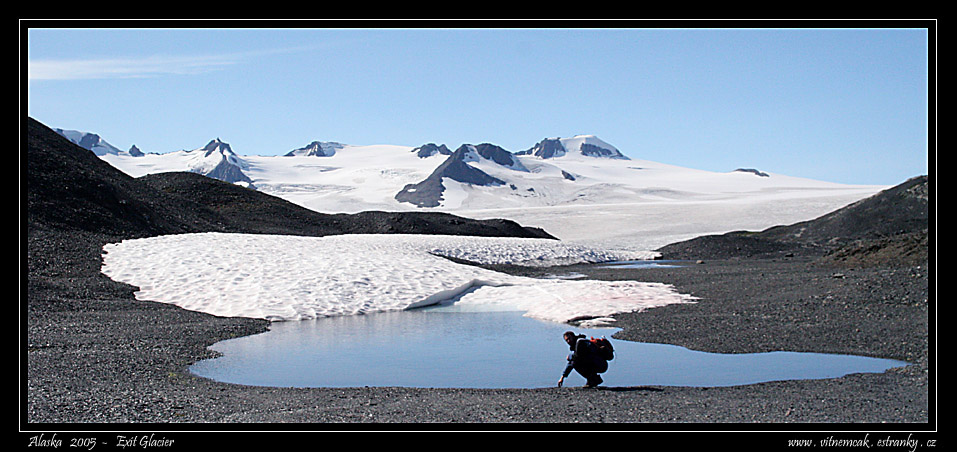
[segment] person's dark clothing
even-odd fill
[[[575,346],[570,346],[571,351],[568,356],[568,362],[562,376],[567,377],[573,369],[585,378],[587,386],[596,386],[603,381],[599,374],[606,371],[608,367],[608,363],[599,355],[595,345],[585,338],[581,337],[576,340]]]

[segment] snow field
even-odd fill
[[[114,280],[140,287],[136,299],[170,303],[187,309],[222,316],[241,316],[281,321],[409,309],[455,299],[455,305],[464,309],[500,309],[526,311],[526,316],[562,323],[578,317],[605,317],[615,313],[635,311],[668,304],[692,302],[693,297],[675,292],[670,286],[634,281],[578,281],[517,277],[469,265],[457,264],[442,255],[483,263],[516,263],[540,265],[646,259],[655,254],[647,252],[606,250],[565,244],[554,240],[411,235],[351,235],[319,237],[208,233],[161,236],[105,245],[102,272]]]

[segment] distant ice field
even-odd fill
[[[485,158],[468,159],[467,165],[507,183],[499,186],[472,185],[442,177],[443,190],[437,207],[424,209],[394,198],[405,186],[423,181],[449,157],[438,153],[422,159],[410,146],[378,145],[360,146],[340,145],[331,156],[222,156],[234,159],[258,190],[315,211],[327,213],[353,213],[371,210],[398,211],[441,211],[475,219],[506,218],[525,226],[540,227],[561,240],[598,246],[626,246],[636,249],[656,249],[667,244],[705,234],[714,234],[737,230],[756,230],[813,219],[876,193],[886,187],[841,184],[763,172],[764,178],[748,171],[712,172],[637,159],[626,160],[590,157],[570,152],[559,157],[545,159],[530,155],[511,155],[520,165],[504,166]],[[203,171],[200,157],[213,158],[201,149],[133,157],[125,153],[101,155],[102,159],[133,177],[168,171]],[[564,140],[567,148],[575,149],[588,140],[607,148],[615,148],[589,135]]]
[[[721,234],[737,230],[760,231],[774,226],[791,224],[816,218],[865,198],[873,193],[871,189],[849,190],[814,190],[794,191],[782,189],[767,191],[758,196],[745,196],[740,199],[688,200],[566,205],[518,208],[500,208],[450,211],[457,215],[477,219],[507,218],[525,226],[539,227],[565,242],[598,247],[613,247],[640,250],[654,250],[669,244],[709,234]]]
[[[603,262],[654,258],[655,252],[597,248],[541,239],[499,238],[419,235],[353,235],[310,237],[246,234],[198,233],[136,239],[105,245],[102,272],[114,280],[137,286],[136,299],[168,303],[188,309],[220,316],[238,316],[283,321],[401,310],[453,301],[460,310],[514,309],[541,320],[563,322],[579,317],[602,318],[621,312],[631,312],[669,304],[693,302],[694,298],[663,284],[634,281],[604,281],[524,278],[453,262],[443,255],[488,264],[508,263],[542,265]]]

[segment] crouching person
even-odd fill
[[[563,336],[565,342],[569,345],[570,351],[567,360],[567,364],[561,377],[558,382],[558,387],[562,386],[565,378],[570,374],[573,369],[586,379],[586,384],[582,387],[589,388],[596,387],[604,381],[599,374],[605,372],[608,368],[608,364],[605,358],[601,356],[596,346],[583,335],[577,335],[570,331],[566,331]]]

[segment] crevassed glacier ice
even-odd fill
[[[691,302],[693,297],[675,292],[670,286],[646,282],[543,279],[519,277],[454,262],[441,256],[448,256],[480,263],[519,263],[527,265],[546,265],[654,258],[654,253],[628,250],[608,250],[541,239],[497,238],[419,235],[348,235],[321,237],[212,233],[198,233],[135,239],[104,246],[102,272],[114,280],[138,286],[137,299],[169,303],[188,309],[220,316],[242,316],[280,321],[408,309],[454,299],[457,306],[479,309],[496,308],[525,311],[527,316],[560,323],[579,317],[600,317],[674,303]]]

